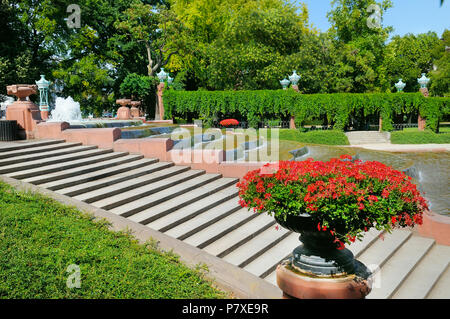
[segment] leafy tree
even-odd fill
[[[436,69],[430,72],[432,81],[430,88],[432,94],[440,96],[450,96],[450,30],[445,30],[442,36],[442,41],[439,41],[439,45],[435,47],[434,53],[437,58],[435,62]]]
[[[428,32],[430,33],[416,35],[410,34],[403,36],[394,36],[391,41],[387,46],[383,65],[386,70],[390,90],[395,92],[394,84],[401,78],[406,84],[405,92],[418,92],[419,86],[416,79],[422,74],[430,72],[433,68],[433,61],[436,57],[436,53],[433,53],[436,46],[440,46],[441,42],[435,32]]]
[[[341,78],[346,78],[346,80],[341,82],[345,85],[339,89],[346,92],[374,92],[379,91],[386,81],[384,77],[385,70],[381,66],[384,54],[385,43],[392,28],[390,27],[385,27],[381,24],[383,12],[392,6],[391,0],[383,0],[380,4],[374,0],[332,0],[333,9],[327,15],[332,26],[329,31],[330,35],[335,41],[335,46],[339,53],[340,60],[335,64],[341,68],[337,72]]]
[[[122,96],[130,98],[134,100],[138,100],[143,102],[142,107],[147,110],[147,114],[152,117],[153,107],[151,107],[155,105],[155,89],[158,83],[158,78],[141,75],[135,73],[131,73],[126,76],[124,80],[120,86],[120,92]]]
[[[130,42],[136,42],[145,44],[147,62],[148,60],[147,68],[148,76],[153,76],[155,72],[168,63],[172,55],[179,53],[167,45],[167,34],[166,30],[161,24],[167,25],[167,20],[171,17],[170,13],[161,6],[156,11],[155,7],[147,4],[136,2],[131,5],[130,8],[126,9],[120,19],[116,21],[115,25],[118,30],[123,32]]]
[[[173,0],[170,7],[187,28],[183,35],[185,46],[182,60],[174,60],[170,67],[186,70],[188,81],[195,82],[197,87],[205,87],[209,89],[246,89],[279,88],[279,79],[288,71],[279,69],[285,57],[297,51],[300,44],[301,36],[310,30],[307,24],[307,11],[305,5],[299,14],[297,8],[289,2],[278,0],[253,0],[249,1],[237,0],[218,1],[202,0],[193,1],[181,0]]]

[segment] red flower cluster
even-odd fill
[[[345,155],[338,159],[332,159],[327,162],[308,160],[299,162],[291,161],[284,161],[277,163],[276,169],[267,169],[275,166],[268,164],[261,169],[247,173],[238,185],[239,189],[240,202],[242,206],[252,208],[257,212],[267,212],[281,218],[287,215],[297,215],[301,213],[309,213],[320,230],[328,230],[334,236],[339,247],[343,248],[343,242],[351,243],[362,237],[362,233],[373,227],[382,230],[390,231],[393,227],[404,227],[422,223],[422,214],[428,207],[426,201],[417,189],[416,185],[411,182],[411,178],[396,170],[379,162],[369,161],[365,162],[357,161],[352,162],[350,156]]]
[[[239,125],[239,121],[238,121],[235,119],[225,119],[220,122],[220,125],[227,127],[230,126],[235,126]]]

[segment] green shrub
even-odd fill
[[[18,192],[8,185],[0,182],[0,298],[14,299],[19,298],[151,298],[222,298],[224,294],[212,287],[211,283],[204,278],[201,271],[188,268],[173,253],[164,253],[156,249],[155,244],[141,245],[127,233],[109,231],[105,222],[93,222],[92,217],[40,195]],[[72,264],[79,265],[81,272],[81,288],[68,288],[66,284],[69,274],[66,269]]]
[[[394,144],[445,144],[450,143],[450,133],[441,133],[437,134],[431,131],[424,131],[422,132],[418,131],[414,132],[410,131],[400,131],[396,132],[391,132],[391,143]]]
[[[290,140],[299,142],[304,143],[318,144],[331,145],[349,145],[348,138],[343,132],[334,130],[326,131],[317,131],[301,132],[298,130],[289,129],[280,130],[280,140]]]
[[[426,98],[420,93],[372,93],[300,94],[291,89],[285,90],[231,91],[184,91],[166,90],[163,95],[166,119],[176,116],[183,117],[200,115],[211,122],[216,118],[235,118],[242,121],[247,121],[251,127],[256,127],[260,121],[278,118],[288,121],[291,115],[295,116],[296,123],[299,127],[306,122],[316,119],[326,119],[328,123],[333,124],[335,129],[342,130],[347,126],[352,115],[379,116],[383,117],[383,130],[392,130],[392,117],[397,114],[406,114],[418,112],[427,119],[427,127],[433,130],[437,128],[440,119],[450,112],[450,99],[433,97]]]

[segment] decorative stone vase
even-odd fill
[[[131,119],[131,112],[127,105],[131,104],[131,99],[119,99],[115,101],[117,102],[116,103],[122,106],[117,110],[117,119],[122,120],[127,120]]]
[[[22,139],[30,139],[34,138],[34,132],[37,124],[42,121],[40,113],[39,107],[27,98],[29,96],[37,93],[37,85],[19,84],[7,86],[7,95],[14,95],[19,99],[7,107],[6,116],[6,120],[13,120],[17,121],[18,129],[18,137]]]
[[[134,118],[139,118],[140,116],[140,111],[138,107],[142,104],[141,103],[140,101],[131,101],[131,111],[130,109],[131,117]]]
[[[370,272],[362,263],[356,261],[351,251],[346,248],[338,250],[333,237],[328,231],[319,231],[309,214],[301,214],[297,216],[287,216],[286,220],[275,217],[279,225],[294,232],[301,233],[300,239],[302,244],[294,249],[292,257],[282,262],[277,268],[277,283],[286,296],[303,299],[326,298],[337,298],[354,299],[363,298],[371,291],[369,282]],[[335,229],[339,233],[341,229]]]

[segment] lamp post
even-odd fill
[[[157,99],[155,109],[155,120],[163,120],[164,118],[164,110],[163,101],[162,97],[165,84],[165,80],[169,77],[168,73],[165,72],[163,68],[161,68],[161,70],[157,75],[158,78],[160,82],[157,87]]]
[[[397,90],[397,92],[402,92],[406,85],[406,83],[402,82],[402,79],[399,79],[399,82],[395,83],[395,86]]]
[[[49,88],[50,82],[45,79],[45,75],[40,75],[41,77],[39,81],[35,81],[39,91],[40,100],[39,104],[40,114],[41,112],[41,117],[43,120],[47,120],[49,116],[48,92]]]
[[[293,70],[293,74],[289,76],[289,79],[292,85],[292,87],[294,90],[298,92],[298,81],[300,80],[301,76],[296,73],[296,70]]]
[[[426,73],[422,73],[422,77],[417,80],[420,85],[420,92],[422,93],[424,97],[428,97],[429,96],[429,92],[427,86],[428,82],[429,84],[430,79],[426,77]],[[426,118],[424,118],[420,115],[420,111],[418,117],[418,127],[419,131],[424,131],[424,130],[426,126]]]
[[[171,86],[173,82],[174,78],[170,77],[169,73],[167,76],[167,80],[168,86]]]
[[[164,70],[164,68],[161,68],[161,70],[158,74],[157,72],[157,76],[160,81],[160,83],[165,81],[167,79],[168,75]]]
[[[426,77],[426,73],[422,73],[422,77],[417,80],[420,85],[421,89],[427,89],[427,84],[429,83],[430,79]]]
[[[287,89],[287,88],[290,83],[290,82],[289,80],[285,78],[286,79],[281,80],[280,83],[281,84],[283,89]]]

